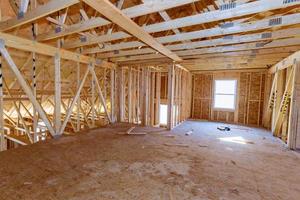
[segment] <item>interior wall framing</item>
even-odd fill
[[[201,72],[193,74],[193,91],[192,118],[199,119],[217,121],[256,126],[261,126],[262,124],[264,108],[264,98],[266,70],[261,70],[255,71],[248,71],[221,71]],[[213,109],[214,97],[214,81],[222,79],[229,80],[233,79],[237,81],[236,107],[234,111],[230,111],[219,109]]]

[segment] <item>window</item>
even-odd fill
[[[215,80],[214,97],[214,108],[218,109],[235,110],[236,97],[236,93],[237,81],[235,80]]]

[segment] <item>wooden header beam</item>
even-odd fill
[[[157,41],[149,34],[134,22],[117,8],[111,3],[107,0],[83,0],[83,1],[96,10],[105,16],[109,19],[114,23],[121,27],[142,41],[162,54],[170,58],[175,61],[181,61],[182,59],[161,44]]]

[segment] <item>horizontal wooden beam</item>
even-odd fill
[[[158,0],[154,0],[156,1],[151,1],[151,3],[146,3],[135,6],[128,8],[122,10],[123,13],[129,17],[132,18],[145,15],[152,13],[158,12],[162,10],[166,10],[172,8],[195,2],[200,0],[163,0],[165,1]],[[95,27],[99,27],[110,24],[110,22],[100,17],[95,18],[87,20],[86,21],[75,24],[72,25],[58,33],[54,32],[49,32],[42,34],[38,35],[37,39],[39,40],[37,41],[43,41],[65,36],[71,34],[80,32],[95,28]],[[93,37],[87,37],[90,38],[95,38]]]
[[[49,45],[44,44],[26,39],[8,34],[0,32],[0,38],[4,41],[6,46],[17,49],[26,51],[33,52],[44,55],[53,56],[57,53],[59,53],[62,59],[70,60],[73,61],[87,64],[91,63],[91,62],[96,64],[94,65],[105,66],[109,66],[113,65],[112,63],[108,63],[108,62],[97,59],[79,54],[66,50],[57,48]]]
[[[48,3],[40,6],[35,9],[32,10],[25,13],[23,17],[17,17],[10,19],[6,21],[0,22],[0,31],[6,31],[11,29],[31,22],[55,12],[73,5],[79,3],[79,0],[58,0],[60,1],[54,0],[52,0]]]
[[[117,8],[110,2],[107,0],[82,0],[90,6],[102,14],[116,24],[133,35],[135,37],[139,39],[160,53],[166,56],[175,61],[181,61],[182,59],[177,56],[177,55],[166,48],[158,42],[150,35],[134,22]]]

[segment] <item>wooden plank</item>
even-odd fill
[[[40,6],[24,14],[24,17],[20,18],[16,17],[8,20],[6,21],[0,22],[0,31],[6,31],[19,26],[32,22],[38,19],[46,16],[50,14],[73,5],[79,3],[79,0],[63,0],[55,1],[57,0],[52,0],[48,3]]]
[[[161,72],[156,72],[156,82],[155,99],[155,124],[158,125],[160,124],[160,103],[161,93],[160,95],[161,91]]]
[[[155,72],[150,72],[150,77],[151,75],[150,81],[151,85],[150,90],[150,125],[153,126],[155,125]]]
[[[81,104],[80,97],[80,92],[78,97],[77,104],[77,120],[76,118],[77,122],[77,126],[76,130],[77,132],[80,131],[81,127],[80,116],[80,108],[79,108],[80,106],[79,105]],[[80,84],[80,64],[78,61],[77,66],[76,75],[77,89],[78,90],[79,90]]]
[[[117,77],[118,81],[117,81],[118,101],[118,122],[124,122],[125,108],[125,95],[124,86],[125,88],[124,79],[124,69],[119,67],[117,70]]]
[[[92,97],[92,101],[91,99],[92,103],[91,105],[92,109],[91,107],[92,117],[92,127],[95,127],[95,119],[96,115],[95,117],[96,112],[95,107],[95,81],[96,81],[94,77],[95,76],[92,76],[91,81],[91,85]],[[92,67],[91,65],[90,67]]]
[[[177,55],[173,53],[158,42],[149,34],[140,27],[128,17],[107,0],[83,0],[83,1],[96,10],[105,16],[113,22],[121,27],[151,47],[155,49],[162,54],[166,56],[175,61],[181,61],[181,59]]]
[[[110,77],[111,84],[110,85],[110,93],[111,97],[110,95],[111,109],[111,118],[112,122],[115,122],[115,69],[111,69],[110,74],[111,74]]]
[[[54,58],[54,75],[55,79],[54,86],[55,84],[54,97],[54,126],[56,134],[57,136],[60,132],[61,126],[61,62],[60,58],[61,59],[59,54],[56,54]]]
[[[132,96],[133,98],[132,92],[133,94],[132,88],[133,90],[132,86],[133,80],[132,81],[133,75],[132,77],[133,73],[132,69],[133,68],[129,67],[128,72],[128,122],[131,123],[133,122],[132,117],[132,100],[133,102]]]
[[[73,61],[88,64],[91,62],[95,63],[95,65],[104,66],[112,64],[105,61],[101,61],[101,60],[75,53],[63,49],[59,49],[55,47],[26,39],[8,34],[0,32],[0,38],[2,43],[5,43],[6,46],[26,51],[33,52],[44,55],[53,56],[57,53],[59,53],[62,59],[72,60]]]
[[[173,129],[174,125],[173,121],[174,119],[174,97],[175,75],[175,66],[174,64],[169,66],[168,75],[168,109],[167,122],[167,126],[168,130],[169,130]]]
[[[37,98],[37,83],[36,78],[37,80],[36,69],[36,53],[32,53],[32,89],[34,97]],[[33,107],[33,127],[34,137],[33,135],[34,142],[38,142],[39,138],[38,137],[37,129],[38,123],[38,113],[36,111],[35,107]]]
[[[141,87],[140,82],[141,82],[140,79],[140,69],[138,66],[137,71],[137,95],[136,112],[137,124],[141,123],[140,122],[140,116],[141,112],[140,105],[141,105],[140,101],[141,97],[140,99],[141,95],[140,88]]]
[[[3,82],[2,65],[2,56],[0,53],[0,151],[3,151],[7,149],[5,137],[4,128],[4,107],[3,96],[4,98],[3,91]],[[1,13],[0,15],[0,20],[1,18]]]
[[[288,132],[287,144],[290,149],[295,150],[300,147],[300,130],[299,126],[300,122],[300,115],[299,117],[300,109],[300,80],[298,77],[300,73],[300,66],[299,62],[298,62],[294,64],[295,70],[293,81],[293,85],[291,98],[290,109]]]

